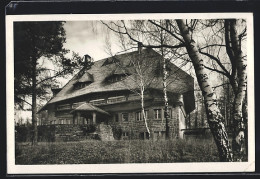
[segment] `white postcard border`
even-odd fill
[[[65,174],[72,173],[166,173],[170,173],[179,172],[184,173],[195,172],[251,172],[255,171],[255,127],[254,82],[254,68],[253,23],[253,13],[182,13],[142,14],[108,14],[77,14],[41,15],[6,15],[6,22],[6,84],[7,122],[7,174],[57,174],[61,173]],[[15,152],[14,143],[15,139],[14,122],[14,77],[13,26],[13,21],[75,21],[98,20],[118,20],[125,19],[129,20],[140,19],[212,19],[217,18],[221,19],[232,18],[243,18],[247,20],[247,48],[248,70],[248,134],[249,138],[248,143],[248,162],[236,162],[228,163],[224,162],[200,163],[168,163],[134,164],[77,164],[69,165],[65,164],[59,165],[15,165]]]

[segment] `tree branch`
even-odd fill
[[[167,29],[160,25],[156,23],[151,20],[149,20],[147,21],[158,27],[166,31],[167,32],[175,38],[181,42],[182,42],[183,45],[184,43],[184,41],[173,33]]]
[[[50,80],[59,76],[63,74],[67,69],[65,69],[61,71],[55,75],[44,79],[40,81],[36,84],[36,86],[48,80]]]
[[[203,52],[200,50],[199,49],[199,53],[200,53],[208,57],[217,62],[217,63],[226,74],[225,76],[229,77],[231,75],[229,73],[224,66],[220,61],[219,59],[210,54]]]
[[[225,45],[221,44],[213,44],[205,46],[201,48],[198,49],[200,50],[210,47],[214,47],[218,46],[221,47],[225,47]]]
[[[225,75],[227,78],[228,76],[226,75],[227,74],[222,71],[212,68],[209,67],[204,65],[205,68],[212,71]]]
[[[168,45],[164,44],[160,45],[150,45],[144,44],[138,40],[134,38],[129,34],[127,29],[123,21],[122,23],[124,24],[123,28],[124,27],[125,32],[119,31],[116,30],[112,28],[108,25],[102,21],[100,22],[105,25],[108,28],[114,32],[120,34],[127,35],[129,38],[130,39],[135,42],[137,43],[141,43],[143,47],[150,48],[163,48],[161,47],[170,48],[178,48],[185,47],[185,44],[180,44],[172,46],[173,45]]]
[[[32,106],[32,104],[23,99],[18,97],[17,95],[16,97],[17,99],[22,101],[31,106]]]

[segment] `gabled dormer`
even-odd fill
[[[121,67],[118,67],[113,71],[112,72],[108,77],[106,77],[105,81],[108,83],[112,83],[117,82],[123,80],[129,75],[131,74],[125,70],[120,68]]]
[[[87,86],[93,82],[94,80],[93,75],[87,72],[84,73],[86,74],[84,74],[78,79],[76,83],[73,84],[75,90],[83,88],[86,86]]]

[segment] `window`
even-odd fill
[[[141,111],[137,112],[136,113],[136,119],[137,121],[141,121],[142,119],[141,115]]]
[[[169,117],[172,118],[172,110],[173,109],[169,108]]]
[[[58,105],[57,108],[58,112],[60,110],[67,110],[71,109],[71,105],[69,104],[64,104],[62,105]]]
[[[72,105],[72,109],[74,109],[85,103],[86,102],[76,102],[78,103],[73,103]]]
[[[124,96],[118,96],[116,97],[112,97],[108,98],[107,102],[108,104],[122,102],[122,101],[126,101],[126,97]]]
[[[140,111],[136,112],[136,120],[139,121],[144,120],[144,118],[142,112],[143,111]],[[148,110],[146,110],[144,111],[146,119],[148,119]]]
[[[105,99],[99,99],[97,100],[93,100],[89,101],[90,104],[95,105],[99,105],[106,104],[106,103]]]
[[[71,120],[69,119],[67,119],[66,122],[66,124],[71,124]]]
[[[124,137],[128,137],[129,136],[129,132],[122,132],[122,136]]]
[[[110,76],[107,80],[107,81],[112,83],[115,82],[123,80],[126,76],[125,74],[117,74]]]
[[[59,124],[66,124],[66,119],[59,119]]]
[[[122,120],[123,122],[127,122],[128,120],[128,113],[122,113]]]
[[[129,102],[131,100],[140,100],[141,99],[140,95],[136,94],[129,94],[128,98]],[[148,93],[145,92],[143,97],[144,97],[145,100],[149,98],[150,97]]]
[[[115,122],[119,122],[119,119],[118,114],[115,114]]]
[[[163,111],[160,109],[154,109],[154,119],[161,119],[162,117],[161,112]]]
[[[89,81],[86,81],[88,82],[78,82],[74,84],[74,89],[77,89],[75,90],[83,88],[87,86],[93,82]]]
[[[147,132],[142,132],[140,133],[139,134],[139,139],[144,140],[149,139],[149,133]]]

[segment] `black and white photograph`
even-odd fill
[[[108,14],[54,15],[27,15],[19,16],[11,15],[6,17],[7,33],[7,99],[7,169],[9,173],[78,173],[185,172],[253,172],[255,165],[254,70],[253,41],[253,13],[241,13],[147,14],[142,14]]]

